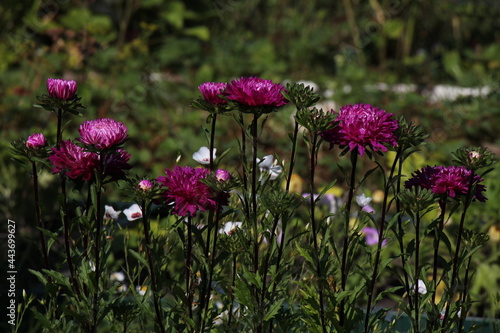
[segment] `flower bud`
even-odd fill
[[[145,179],[140,181],[137,187],[142,190],[145,191],[146,191],[150,190],[153,186],[153,183],[152,185],[151,181]]]
[[[67,100],[75,98],[77,87],[76,82],[71,80],[55,79],[50,78],[46,80],[47,90],[50,97],[57,98],[63,100]]]
[[[232,178],[231,174],[226,170],[222,169],[218,169],[216,172],[215,176],[217,181],[222,182],[224,182]]]
[[[46,146],[47,144],[47,142],[43,134],[41,133],[35,133],[28,137],[28,138],[26,142],[26,147],[32,149],[38,149]]]

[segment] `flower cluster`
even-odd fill
[[[257,106],[278,107],[287,104],[287,101],[282,94],[284,87],[280,84],[273,83],[271,80],[267,80],[256,77],[241,77],[241,78],[233,80],[228,84],[223,94],[225,96],[230,100],[246,106]]]
[[[342,107],[339,112],[335,122],[336,126],[322,133],[324,139],[331,144],[331,147],[336,144],[342,148],[347,146],[352,151],[357,150],[362,156],[368,147],[375,151],[380,151],[385,152],[388,150],[387,145],[397,146],[397,138],[394,132],[398,129],[398,121],[394,119],[392,114],[368,104],[356,104]]]
[[[63,172],[72,179],[76,179],[80,178],[84,180],[89,180],[93,179],[95,172],[99,167],[100,155],[96,153],[87,151],[83,148],[77,145],[70,140],[62,141],[59,148],[52,148],[52,153],[48,159],[52,164],[52,173],[54,174]],[[130,159],[130,154],[120,148],[118,151],[107,156],[104,168],[105,172],[105,176],[109,176],[114,180],[125,178],[125,171],[132,168],[128,163]]]
[[[47,90],[50,97],[59,99],[64,100],[68,100],[73,99],[76,95],[77,86],[75,81],[62,79],[55,79],[49,78],[46,82]]]
[[[430,167],[432,166],[427,166],[422,169],[415,172],[410,179],[405,182],[405,187],[408,188],[417,187],[430,190],[436,194],[445,194],[453,198],[459,195],[465,195],[468,193],[471,182],[471,176],[473,177],[472,184],[475,185],[475,189],[474,198],[482,202],[486,201],[486,197],[481,193],[486,190],[485,186],[478,183],[482,180],[479,175],[475,174],[472,176],[470,170],[462,166],[452,166],[448,167],[440,166]]]
[[[124,143],[128,136],[127,133],[127,127],[122,123],[110,118],[99,118],[101,119],[89,120],[80,125],[79,130],[80,137],[78,140],[86,145],[93,146],[98,149],[107,149],[119,146],[120,144]]]
[[[216,206],[215,196],[211,188],[201,181],[209,175],[210,171],[203,168],[196,168],[176,166],[173,170],[166,168],[166,177],[158,177],[158,182],[166,188],[162,195],[166,201],[174,203],[173,213],[182,216],[195,216],[198,211],[215,210]]]

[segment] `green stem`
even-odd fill
[[[318,282],[318,286],[320,314],[320,320],[323,333],[327,333],[325,321],[324,306],[324,300],[323,285],[322,281],[323,277],[322,274],[320,256],[321,256],[317,240],[317,236],[318,232],[315,217],[315,208],[316,202],[314,197],[315,189],[314,181],[315,177],[317,144],[318,138],[318,133],[314,132],[311,135],[310,166],[310,211],[312,231],[312,236],[316,262],[316,271]]]
[[[446,306],[444,318],[442,323],[442,327],[444,328],[449,315],[451,300],[457,289],[457,282],[459,267],[459,258],[460,250],[464,228],[464,224],[466,215],[471,202],[474,196],[473,189],[475,172],[471,171],[471,173],[468,190],[464,207],[461,216],[457,238],[457,243],[454,256],[453,262],[452,275],[450,283],[451,289],[449,293],[448,301]],[[464,290],[464,295],[466,292]]]
[[[192,243],[192,233],[191,226],[192,222],[192,218],[189,214],[187,217],[187,239],[185,259],[186,287],[187,299],[187,303],[189,317],[192,321],[193,317],[193,313],[192,309],[193,297],[190,284],[191,278],[191,265]]]
[[[103,182],[105,173],[105,168],[107,161],[108,155],[100,153],[99,166],[98,172],[96,176],[96,201],[95,205],[96,209],[96,214],[95,216],[96,222],[94,238],[95,242],[94,244],[95,262],[95,286],[93,302],[93,323],[91,331],[95,333],[98,325],[99,299],[99,284],[101,277],[101,271],[100,267],[101,263],[101,251],[100,246],[103,215],[102,208],[101,206]]]
[[[407,258],[405,254],[404,241],[404,231],[402,218],[402,214],[400,214],[397,219],[398,223],[398,238],[399,248],[401,255],[401,265],[403,269],[403,273],[404,277],[406,291],[408,296],[408,303],[410,307],[410,312],[413,307],[411,292],[411,288],[409,280],[409,276],[407,270],[405,269],[406,265]],[[399,157],[398,162],[398,177],[396,187],[396,193],[400,193],[401,189],[402,167],[404,159]],[[396,212],[402,212],[401,201],[397,195],[396,197]],[[398,151],[398,156],[402,151],[401,147]],[[414,295],[417,297],[419,295]]]
[[[355,186],[355,174],[357,161],[358,152],[356,148],[355,150],[351,151],[351,163],[352,167],[350,180],[349,187],[348,199],[346,205],[344,227],[344,235],[343,250],[341,266],[341,290],[344,291],[346,290],[346,286],[348,273],[347,268],[348,265],[347,260],[347,256],[349,244],[349,225],[351,208],[354,194]],[[340,309],[340,326],[344,328],[345,320],[345,298],[341,300]]]
[[[375,291],[375,287],[379,271],[379,266],[382,249],[382,245],[384,240],[384,235],[386,224],[386,216],[388,209],[388,199],[395,170],[400,154],[397,154],[395,160],[393,164],[386,184],[385,184],[383,204],[382,205],[382,212],[380,220],[380,228],[378,234],[379,237],[375,257],[373,269],[373,274],[371,279],[370,288],[368,291],[368,299],[366,311],[365,316],[365,325],[364,329],[365,333],[368,333],[369,325],[369,321],[371,313],[371,309]]]
[[[43,233],[42,229],[45,230],[45,226],[43,221],[41,217],[41,212],[39,196],[38,179],[37,169],[36,166],[36,162],[32,162],[33,180],[34,191],[35,203],[35,209],[36,217],[39,229],[40,237],[41,248],[44,264],[45,269],[49,270],[49,265],[47,249],[45,239],[44,233]]]
[[[415,308],[414,306],[415,314],[415,331],[416,333],[420,332],[419,327],[419,303],[418,282],[420,274],[420,267],[419,263],[420,259],[420,216],[419,212],[416,212],[416,225],[415,230],[416,228],[415,249],[415,267],[414,288]]]
[[[237,260],[237,254],[233,252],[232,269],[232,277],[230,293],[230,297],[231,301],[230,302],[230,306],[228,316],[228,327],[231,331],[231,325],[233,313],[233,309],[234,299],[235,298],[234,294],[235,282],[236,278]]]
[[[149,269],[152,285],[154,306],[156,314],[156,321],[161,333],[164,333],[165,331],[162,320],[162,316],[160,299],[158,298],[159,288],[156,278],[156,271],[153,258],[151,251],[151,245],[152,243],[150,237],[150,227],[148,218],[149,212],[148,206],[144,199],[141,204],[141,209],[143,213],[144,237],[145,237],[146,253],[148,259]]]
[[[441,209],[441,213],[439,219],[439,224],[435,231],[434,247],[433,268],[433,284],[432,303],[435,304],[436,294],[437,284],[438,286],[437,280],[438,260],[439,248],[441,233],[444,228],[444,222],[446,207],[446,197],[442,197],[439,202],[439,205]]]

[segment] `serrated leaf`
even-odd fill
[[[281,299],[273,303],[264,316],[264,321],[267,321],[273,318],[278,312],[279,311],[284,300],[285,299]]]

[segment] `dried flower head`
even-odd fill
[[[393,146],[397,146],[397,139],[395,132],[398,128],[398,121],[393,118],[393,114],[385,112],[386,111],[368,104],[356,104],[345,106],[341,108],[336,119],[337,126],[322,133],[323,138],[332,145],[338,144],[341,148],[347,147],[352,151],[357,150],[361,156],[369,148],[374,151],[379,151],[386,152],[388,145]]]
[[[62,100],[66,100],[73,99],[76,95],[77,86],[75,81],[62,79],[56,79],[48,78],[46,82],[47,90],[50,97],[57,98]]]
[[[89,120],[79,126],[80,141],[86,145],[93,146],[99,149],[106,149],[116,147],[123,143],[127,138],[127,127],[122,123],[110,118],[99,118],[101,119]]]

